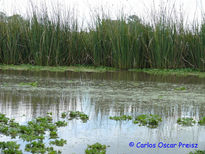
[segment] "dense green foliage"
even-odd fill
[[[14,15],[9,17],[2,13],[0,15],[0,64],[30,64],[48,66],[68,66],[78,64],[84,65],[105,66],[109,66],[122,69],[135,68],[190,68],[194,69],[205,70],[205,24],[204,22],[200,25],[193,24],[192,28],[185,28],[183,19],[178,19],[172,18],[162,12],[159,16],[155,17],[152,22],[146,22],[135,15],[127,17],[123,16],[114,21],[108,17],[99,17],[97,14],[93,23],[86,30],[79,26],[78,20],[68,16],[65,20],[61,20],[60,13],[51,19],[48,16],[45,12],[41,13],[34,11],[32,18],[28,20],[18,15]]]
[[[184,126],[192,126],[197,122],[192,118],[178,118],[177,123]]]
[[[99,143],[96,143],[92,145],[88,145],[87,149],[85,151],[86,154],[106,154],[106,147],[108,146],[104,145],[103,145]]]
[[[143,126],[146,126],[150,128],[154,128],[158,127],[159,123],[162,122],[162,118],[158,115],[151,115],[153,114],[147,115],[144,114],[137,116],[133,122],[134,124],[138,124],[138,123]]]
[[[49,144],[53,144],[57,146],[63,146],[67,142],[63,139],[61,139],[57,140],[58,136],[58,127],[66,126],[67,124],[66,122],[62,121],[58,121],[54,123],[52,118],[50,115],[53,113],[48,113],[51,114],[45,117],[39,117],[31,121],[30,121],[25,125],[21,125],[12,119],[7,118],[5,115],[0,113],[0,134],[4,135],[9,136],[12,138],[19,138],[19,139],[24,141],[28,144],[25,145],[25,151],[33,153],[47,153],[52,154],[56,153],[61,153],[60,151],[56,151],[53,147],[50,147],[46,146],[46,142],[45,140],[47,137],[46,132],[50,132],[49,140],[51,140]],[[0,152],[2,152],[11,154],[16,153],[14,154],[19,154],[24,153],[19,149],[20,145],[15,142],[11,141],[7,141],[9,142],[0,142]],[[52,139],[56,139],[53,142]]]
[[[205,150],[197,150],[193,152],[188,153],[191,154],[205,154]]]
[[[112,120],[117,120],[115,121],[124,120],[132,120],[132,116],[131,116],[121,115],[123,116],[118,116],[108,117]]]

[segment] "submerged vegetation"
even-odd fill
[[[50,18],[47,12],[39,12],[34,9],[31,19],[25,19],[19,15],[7,16],[1,12],[0,17],[0,64],[12,64],[16,65],[23,64],[27,64],[43,66],[69,66],[78,64],[82,65],[103,66],[125,69],[138,68],[164,68],[168,69],[187,68],[195,69],[205,71],[205,21],[203,20],[200,25],[193,23],[192,28],[185,27],[183,16],[179,17],[168,13],[167,7],[162,7],[160,11],[153,14],[151,21],[146,21],[136,15],[128,16],[121,15],[117,20],[112,20],[109,16],[97,14],[93,16],[93,23],[89,27],[85,28],[79,24],[78,19],[67,13],[65,20],[60,12],[54,15]]]

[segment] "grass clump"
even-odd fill
[[[197,122],[192,118],[178,118],[177,123],[184,126],[192,126]]]
[[[203,117],[197,122],[201,125],[205,125],[205,117]]]
[[[205,154],[205,150],[197,150],[193,152],[189,152],[189,154]]]
[[[144,115],[139,115],[138,118],[137,116],[133,122],[134,124],[138,124],[139,123],[141,125],[146,126],[150,128],[154,128],[158,127],[160,121],[161,123],[162,119],[159,115],[155,115],[149,114],[151,115],[146,115],[142,114]]]
[[[92,145],[88,145],[87,149],[85,151],[86,154],[106,154],[106,145],[103,145],[99,143],[96,143]]]
[[[83,122],[87,122],[87,120],[89,120],[88,114],[87,116],[85,113],[78,111],[71,111],[69,115],[70,115],[70,119],[73,120],[71,119],[78,118],[76,119],[80,118]]]
[[[112,120],[117,120],[115,121],[124,120],[132,120],[132,117],[130,116],[129,116],[124,115],[120,116],[108,117]]]

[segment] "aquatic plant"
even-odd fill
[[[203,117],[197,122],[201,125],[205,125],[205,117]]]
[[[85,113],[78,111],[71,111],[69,115],[70,115],[70,119],[77,118],[77,119],[80,118],[83,122],[87,122],[88,118],[89,119],[88,115],[85,114]]]
[[[130,116],[129,116],[124,115],[120,116],[108,117],[112,120],[117,120],[115,121],[124,120],[132,120],[132,117]]]
[[[108,146],[104,145],[103,145],[99,143],[96,143],[92,145],[88,145],[87,149],[85,151],[86,154],[106,154],[106,147]]]
[[[58,138],[58,135],[56,131],[51,131],[50,134],[50,139],[54,139]]]
[[[147,115],[144,114],[142,115],[137,116],[133,122],[134,124],[138,124],[139,123],[141,125],[146,126],[150,128],[156,128],[162,120],[162,118],[158,115],[151,115],[153,114]]]
[[[197,122],[192,118],[178,118],[177,123],[184,126],[192,126]]]
[[[32,121],[28,121],[26,125],[21,125],[13,120],[15,119],[10,119],[5,116],[4,114],[0,114],[0,133],[4,135],[11,136],[11,138],[15,138],[17,137],[22,140],[28,142],[25,147],[25,151],[27,151],[33,153],[51,153],[49,154],[61,153],[60,151],[56,151],[51,147],[47,147],[44,142],[44,139],[49,137],[45,133],[48,132],[50,137],[49,139],[54,139],[58,138],[57,127],[67,126],[66,125],[68,124],[64,121],[58,121],[54,124],[52,117],[50,116],[49,115],[53,115],[48,113],[48,116],[43,117],[38,117]],[[20,145],[17,145],[16,142],[0,142],[0,149],[5,153],[23,153],[18,149]],[[55,143],[62,146],[67,142],[63,139],[59,139],[52,143]]]
[[[58,121],[55,123],[57,127],[62,127],[67,126],[67,122],[65,121]]]
[[[37,87],[38,86],[38,82],[36,81],[34,82],[23,82],[19,83],[19,85],[24,86],[28,86]]]
[[[51,144],[58,146],[64,146],[65,143],[66,145],[67,141],[63,139],[57,140],[57,139],[53,141],[50,141],[50,145]]]
[[[174,89],[177,90],[182,91],[187,89],[184,87],[179,87]]]
[[[2,149],[2,152],[5,154],[23,154],[21,150],[19,150],[20,145],[15,142],[11,141],[7,141],[9,142],[0,142],[0,149]]]
[[[205,150],[196,150],[193,152],[189,152],[189,154],[205,154]]]
[[[61,114],[61,118],[64,118],[62,119],[66,118],[67,114],[68,113],[64,112]]]

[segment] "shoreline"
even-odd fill
[[[29,71],[40,71],[59,72],[64,72],[68,71],[77,72],[86,72],[101,73],[110,72],[125,71],[123,70],[122,70],[110,67],[98,66],[100,67],[90,66],[84,66],[80,65],[72,66],[46,66],[30,65],[24,64],[22,65],[0,65],[0,70],[10,70]],[[202,72],[195,70],[187,68],[183,69],[129,69],[126,71],[131,72],[141,72],[156,75],[161,75],[168,76],[166,75],[185,76],[196,76],[200,78],[205,78],[205,72]]]

